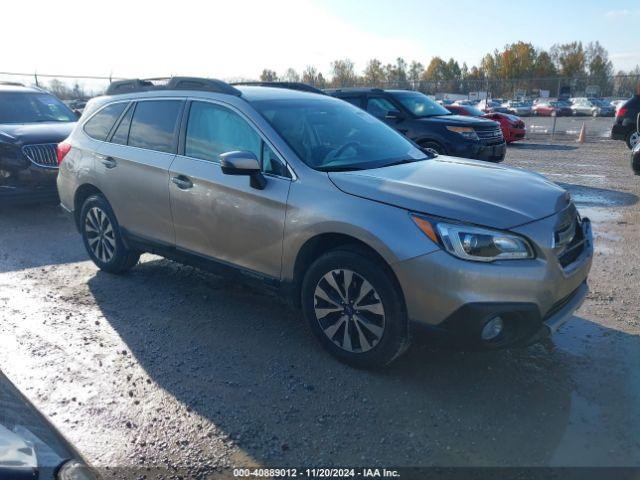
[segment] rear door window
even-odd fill
[[[175,152],[177,134],[182,107],[184,102],[180,100],[147,100],[138,102],[134,111],[129,133],[128,145],[146,149],[169,153]]]
[[[94,139],[104,141],[107,137],[111,129],[116,121],[120,116],[128,104],[127,102],[119,102],[106,106],[88,120],[84,126],[85,133]]]

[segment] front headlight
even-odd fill
[[[414,222],[422,232],[445,249],[448,253],[465,260],[488,262],[499,260],[506,260],[529,259],[534,258],[534,252],[529,242],[524,238],[518,235],[506,232],[461,224],[442,222],[412,214],[411,216]]]
[[[447,130],[457,133],[467,139],[474,140],[478,140],[478,137],[474,129],[470,127],[450,126],[446,126]]]
[[[69,460],[61,466],[56,477],[57,480],[99,480],[100,478],[95,471],[84,463],[76,460]]]

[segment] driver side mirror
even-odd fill
[[[266,179],[262,174],[259,162],[254,153],[249,151],[233,151],[220,154],[221,168],[223,173],[227,175],[244,175],[250,177],[250,183],[251,187],[261,190],[265,188],[266,184]]]
[[[404,119],[404,116],[400,111],[396,110],[391,110],[386,113],[385,118],[387,120],[394,120],[399,121]]]

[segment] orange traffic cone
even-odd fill
[[[578,143],[583,144],[585,143],[586,137],[586,127],[584,122],[583,122],[577,141]]]

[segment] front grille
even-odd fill
[[[41,167],[50,168],[58,168],[57,157],[57,144],[53,143],[48,144],[40,144],[26,145],[21,148],[25,156],[34,164]]]
[[[502,131],[499,126],[494,128],[486,129],[475,129],[477,135],[482,142],[487,144],[502,143],[503,139]]]

